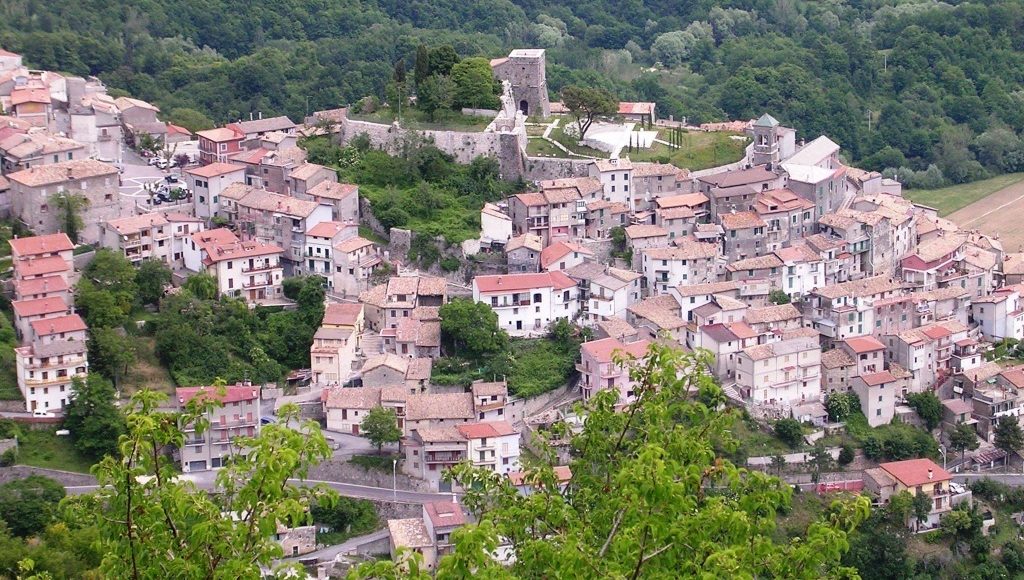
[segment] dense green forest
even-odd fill
[[[461,56],[497,56],[518,45],[548,48],[549,87],[554,94],[569,83],[605,87],[623,99],[656,100],[661,114],[697,122],[752,117],[767,110],[808,138],[825,132],[842,145],[850,159],[870,169],[901,168],[900,176],[918,186],[967,181],[989,174],[1024,169],[1024,156],[1018,135],[1024,127],[1024,36],[1024,0],[935,1],[931,0],[692,0],[687,2],[582,0],[468,0],[7,0],[0,5],[0,45],[24,54],[31,66],[100,76],[112,87],[158,103],[170,118],[194,126],[244,117],[248,112],[284,113],[298,120],[308,111],[345,105],[367,95],[382,96],[396,62],[403,59],[410,70],[418,45],[452,45]]]

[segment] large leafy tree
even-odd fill
[[[113,381],[115,387],[120,386],[120,382],[136,359],[135,341],[119,329],[110,327],[98,327],[91,329],[88,346],[91,371],[96,372]]]
[[[571,437],[571,478],[562,492],[553,468],[557,454],[540,439],[538,460],[527,465],[525,478],[533,484],[534,494],[522,496],[504,476],[463,464],[448,474],[467,490],[463,500],[477,520],[453,534],[454,552],[440,560],[437,575],[448,577],[518,578],[561,577],[616,578],[803,578],[848,577],[855,573],[838,562],[847,547],[847,537],[870,512],[867,498],[834,501],[823,519],[810,524],[800,538],[781,542],[772,539],[778,513],[790,506],[792,488],[773,476],[735,466],[715,450],[736,445],[728,431],[735,413],[719,411],[725,397],[713,378],[699,369],[707,368],[707,356],[654,345],[647,357],[632,365],[631,375],[637,382],[635,402],[622,409],[614,391],[601,391],[586,403],[587,418],[578,434]],[[490,555],[502,538],[515,553],[515,562],[505,570]],[[389,562],[356,570],[355,577],[385,577],[397,565]],[[568,437],[568,431],[558,428],[555,437]]]
[[[1005,416],[1000,418],[996,426],[994,436],[994,443],[997,448],[1006,452],[1008,456],[1011,455],[1024,446],[1024,433],[1019,424],[1016,416]]]
[[[926,428],[930,431],[936,428],[941,421],[942,415],[942,406],[941,402],[933,392],[923,392],[919,393],[912,393],[907,396],[907,403],[914,409],[924,422]]]
[[[611,93],[603,89],[571,85],[563,88],[561,92],[561,96],[563,103],[575,120],[577,124],[579,139],[584,139],[587,132],[597,117],[615,115],[618,111],[618,102]]]
[[[402,431],[398,428],[396,415],[394,410],[378,406],[371,409],[361,424],[361,431],[366,438],[377,447],[379,452],[384,444],[398,442],[402,435]]]
[[[141,263],[138,268],[135,279],[140,301],[144,304],[157,304],[163,295],[164,289],[171,282],[172,272],[163,261],[150,259]]]
[[[494,77],[490,64],[487,59],[475,57],[466,59],[453,65],[451,69],[450,77],[452,82],[454,95],[453,101],[456,107],[463,107],[489,109],[496,109],[500,104],[497,96],[500,91],[500,86]]]
[[[11,481],[0,486],[0,520],[6,523],[12,534],[19,536],[28,536],[41,532],[53,519],[57,511],[57,504],[65,495],[64,487],[58,482],[45,476],[33,475],[23,479]]]
[[[961,453],[961,462],[963,462],[966,450],[976,450],[980,445],[976,432],[973,426],[969,424],[960,422],[949,433],[950,449]]]
[[[97,460],[107,455],[116,455],[118,451],[118,439],[127,430],[124,416],[116,405],[116,393],[111,383],[97,374],[89,374],[84,382],[81,378],[73,378],[73,392],[65,412],[64,427],[69,430],[76,449],[85,456]]]
[[[84,226],[82,214],[89,206],[89,200],[83,195],[70,192],[59,192],[50,196],[50,203],[57,211],[60,226],[74,243],[78,243],[80,233]]]
[[[99,528],[99,544],[106,554],[101,567],[104,577],[132,579],[155,578],[260,578],[262,568],[272,568],[284,552],[273,538],[279,524],[294,526],[308,521],[308,509],[334,493],[318,487],[291,486],[289,479],[305,477],[309,467],[329,456],[330,450],[316,423],[307,421],[299,432],[291,427],[298,415],[297,407],[285,406],[281,422],[264,426],[256,437],[237,437],[232,444],[247,453],[234,455],[226,467],[216,473],[216,494],[198,489],[194,483],[177,478],[176,466],[162,450],[185,443],[180,425],[192,423],[200,434],[208,428],[207,412],[219,406],[215,397],[196,397],[182,414],[158,411],[163,395],[148,390],[135,394],[128,417],[128,432],[119,440],[120,459],[106,457],[93,469],[101,487],[94,493],[65,500],[63,517],[72,526],[93,523]]]
[[[439,314],[441,319],[442,339],[451,353],[461,354],[478,359],[506,351],[508,345],[508,334],[498,326],[498,316],[488,305],[467,299],[455,299],[440,307]]]

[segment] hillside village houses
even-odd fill
[[[74,192],[88,198],[80,242],[111,248],[135,263],[154,258],[170,264],[180,278],[199,271],[215,276],[219,295],[240,298],[251,304],[288,304],[281,285],[286,276],[311,274],[324,278],[330,304],[310,346],[310,377],[330,430],[359,434],[362,420],[376,406],[394,409],[403,435],[399,448],[403,472],[444,490],[443,470],[465,459],[507,475],[518,470],[523,425],[501,376],[460,390],[431,385],[431,369],[442,352],[440,307],[457,295],[485,304],[497,313],[499,327],[518,339],[541,336],[559,319],[590,328],[593,338],[582,345],[574,394],[586,400],[605,388],[616,391],[621,405],[634,399],[626,356],[641,357],[652,341],[711,352],[711,369],[733,403],[760,417],[819,420],[829,393],[855,391],[870,425],[883,425],[898,415],[908,393],[931,390],[942,396],[988,440],[999,419],[1024,407],[1020,374],[983,359],[991,344],[1006,338],[1024,339],[1024,259],[989,236],[963,229],[903,197],[898,183],[844,164],[840,145],[825,136],[799,136],[768,114],[743,125],[752,140],[740,162],[695,172],[668,164],[633,161],[621,153],[537,178],[529,190],[481,207],[479,244],[487,265],[443,277],[416,271],[358,227],[373,222],[361,213],[359,185],[342,183],[333,169],[309,162],[295,139],[306,130],[285,117],[243,119],[195,134],[199,165],[182,171],[191,198],[168,209],[125,202],[117,165],[122,143],[145,133],[169,141],[191,137],[162,121],[160,108],[131,97],[110,98],[101,82],[26,69],[18,56],[0,52],[0,70],[21,80],[0,86],[0,209],[40,236],[12,240],[17,377],[28,410],[59,411],[68,401],[71,377],[87,374],[86,329],[73,307],[72,242],[63,234],[52,196]],[[544,116],[561,105],[548,102],[543,50],[530,49],[491,62],[496,75],[511,82],[517,110]],[[183,470],[215,469],[223,460],[231,437],[258,428],[259,396],[240,384],[237,415],[225,416],[217,433],[180,451]],[[654,120],[654,103],[622,103],[622,117]]]

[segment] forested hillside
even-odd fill
[[[0,5],[0,45],[24,54],[32,66],[100,76],[114,87],[159,104],[171,119],[195,127],[261,111],[301,118],[306,111],[347,104],[371,93],[382,97],[396,60],[412,65],[417,45],[452,45],[460,55],[497,56],[518,45],[548,48],[549,86],[554,93],[568,83],[603,86],[625,99],[656,100],[661,114],[697,122],[752,117],[766,110],[810,138],[824,132],[840,143],[851,160],[871,169],[900,168],[900,177],[919,187],[967,181],[998,172],[1024,170],[1024,155],[1018,135],[1024,127],[1024,0],[933,1],[929,0],[703,0],[672,2],[665,0],[528,0],[516,3],[501,0],[7,0]]]

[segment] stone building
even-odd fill
[[[490,64],[496,78],[510,83],[517,109],[525,115],[546,117],[550,116],[550,105],[546,80],[546,58],[544,49],[516,49],[511,52],[508,57],[491,60]]]

